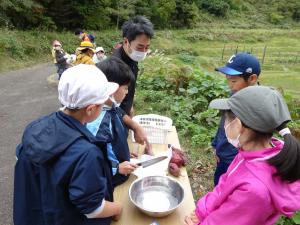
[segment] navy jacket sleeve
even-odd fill
[[[213,148],[216,148],[217,144],[217,142],[218,138],[217,138],[219,135],[219,129],[220,131],[219,127],[218,129],[214,138],[215,139],[213,139],[211,144]]]
[[[225,120],[224,116],[221,116],[218,128],[215,136],[212,142],[212,147],[214,147],[216,149],[220,142],[220,137],[223,136],[226,134],[223,135],[224,131],[224,120]]]
[[[72,202],[76,207],[82,214],[87,214],[92,212],[96,209],[101,205],[102,201],[105,197],[106,189],[107,187],[106,182],[105,172],[103,168],[104,163],[104,159],[99,149],[95,145],[95,147],[91,146],[91,147],[96,149],[87,150],[85,155],[83,155],[77,163],[70,181],[69,190],[69,197]]]

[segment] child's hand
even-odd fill
[[[131,152],[130,154],[130,158],[138,158],[138,154],[137,153]]]
[[[118,205],[116,205],[117,211],[117,212],[115,216],[113,218],[114,221],[116,221],[120,220],[122,213],[123,207],[121,203],[119,202],[113,202]]]
[[[199,223],[200,222],[199,219],[196,214],[195,211],[191,213],[190,216],[186,216],[184,221],[184,225],[194,225]]]
[[[132,173],[138,166],[135,164],[128,161],[125,161],[119,164],[119,173],[125,175]]]
[[[186,225],[194,225],[194,224],[190,217],[188,216],[186,216],[183,224]]]

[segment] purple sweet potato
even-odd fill
[[[169,165],[168,170],[170,174],[176,177],[179,177],[180,175],[180,168],[176,165],[178,164],[173,163],[169,163]]]
[[[170,161],[171,163],[175,163],[178,167],[181,167],[183,164],[183,160],[181,156],[177,153],[174,151],[172,151],[172,156]]]
[[[176,163],[178,167],[180,167],[185,166],[187,162],[187,158],[184,152],[179,149],[172,146],[172,156],[171,161],[172,163]]]

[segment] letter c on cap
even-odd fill
[[[228,63],[232,63],[233,62],[233,58],[237,57],[235,56],[237,55],[232,55],[228,61]]]

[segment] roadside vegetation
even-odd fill
[[[263,0],[259,1],[253,0],[166,0],[162,1],[140,0],[120,0],[105,1],[101,0],[85,1],[78,1],[72,0],[68,1],[54,0],[43,1],[35,0],[25,0],[21,1],[13,0],[0,0],[0,27],[4,27],[16,29],[32,29],[49,30],[53,31],[67,29],[69,30],[80,27],[90,30],[118,29],[123,22],[133,15],[146,15],[154,24],[156,29],[185,28],[195,28],[204,23],[209,24],[228,24],[234,27],[253,28],[278,26],[288,28],[299,26],[300,16],[300,2],[297,0]]]
[[[144,62],[140,66],[140,71],[135,108],[136,114],[155,113],[171,117],[177,129],[182,147],[188,152],[189,158],[188,170],[195,199],[201,196],[213,188],[212,178],[215,164],[213,151],[210,145],[211,140],[215,133],[219,120],[218,112],[207,108],[209,101],[218,97],[228,96],[229,91],[224,77],[213,71],[215,67],[223,65],[230,56],[237,51],[248,51],[258,56],[262,63],[261,84],[274,86],[281,90],[287,100],[294,122],[290,125],[293,131],[300,139],[300,102],[299,98],[300,82],[300,45],[299,41],[300,29],[289,30],[285,29],[253,29],[249,30],[220,27],[204,27],[195,29],[175,30],[168,30],[158,31],[151,47],[152,51]],[[79,40],[70,32],[15,31],[6,29],[0,32],[0,59],[2,71],[11,70],[43,62],[51,62],[51,41],[55,39],[62,40],[64,49],[70,53],[74,52]],[[97,37],[96,42],[110,52],[114,44],[120,40],[120,33],[116,31],[103,31],[101,32],[93,32]],[[299,224],[299,214],[293,219],[282,218],[277,224]]]
[[[224,76],[213,71],[215,67],[224,65],[229,57],[237,51],[249,51],[256,55],[262,63],[262,71],[259,82],[264,85],[271,85],[277,87],[286,98],[292,115],[293,121],[290,126],[294,134],[300,139],[300,102],[299,98],[300,70],[300,44],[298,40],[300,36],[300,30],[289,31],[277,29],[268,30],[264,29],[254,29],[250,30],[238,29],[220,29],[204,28],[195,30],[165,31],[157,34],[154,44],[156,50],[148,58],[142,66],[142,73],[139,80],[136,108],[139,114],[152,112],[161,114],[171,117],[178,131],[181,145],[188,153],[190,161],[188,165],[188,170],[195,199],[213,188],[212,180],[215,163],[213,151],[210,144],[219,122],[219,114],[214,110],[207,109],[207,105],[212,99],[225,96],[229,93]],[[300,212],[293,219],[281,218],[277,224],[300,224]]]
[[[215,133],[219,122],[218,112],[207,108],[209,102],[214,98],[228,96],[229,91],[224,77],[214,71],[215,67],[223,65],[232,54],[238,51],[248,51],[256,55],[262,63],[261,84],[275,86],[282,92],[288,103],[292,115],[293,121],[290,126],[294,134],[300,139],[300,29],[299,25],[300,15],[300,5],[298,0],[283,1],[279,0],[266,1],[242,0],[201,0],[188,2],[179,0],[164,1],[160,5],[154,4],[149,8],[153,1],[123,1],[122,6],[116,1],[95,1],[107,5],[96,8],[99,12],[104,9],[110,9],[105,11],[100,21],[93,17],[86,20],[84,12],[90,8],[88,4],[83,2],[80,8],[77,1],[71,1],[64,7],[60,7],[60,12],[72,16],[73,20],[67,25],[63,23],[64,19],[49,13],[44,17],[45,13],[54,9],[53,1],[47,1],[44,5],[31,0],[21,1],[14,1],[10,0],[0,5],[2,26],[0,30],[0,72],[13,70],[45,62],[52,63],[51,52],[51,43],[55,38],[62,42],[64,50],[70,53],[74,53],[80,42],[70,30],[76,27],[83,27],[96,36],[96,44],[103,47],[109,54],[116,43],[121,41],[119,27],[129,16],[139,13],[147,15],[155,24],[156,28],[160,28],[151,44],[151,52],[145,61],[141,63],[135,104],[136,114],[153,113],[171,117],[177,129],[182,147],[189,155],[188,171],[195,199],[201,196],[213,188],[212,178],[215,165],[213,150],[210,145],[211,140]],[[300,212],[292,219],[282,218],[277,225],[289,225],[300,224]],[[126,3],[130,2],[131,6],[127,8]],[[126,10],[117,10],[125,6]],[[72,14],[73,10],[77,12],[76,16]],[[25,31],[17,29],[32,29]]]

